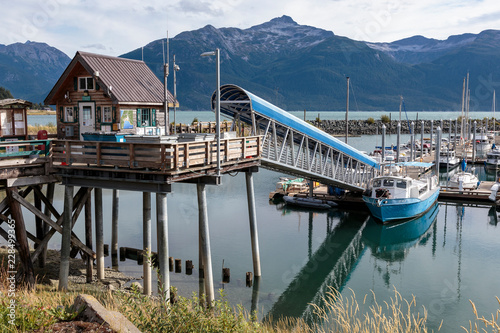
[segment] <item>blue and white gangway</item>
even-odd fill
[[[289,174],[314,180],[325,184],[358,191],[365,189],[369,180],[378,174],[380,166],[376,160],[308,123],[275,106],[259,97],[235,85],[228,84],[221,86],[220,101],[220,109],[222,114],[233,118],[233,130],[240,130],[238,124],[244,123],[250,126],[251,135],[262,135],[262,166],[266,168],[284,172]],[[216,101],[215,91],[211,100],[213,109],[215,109]]]

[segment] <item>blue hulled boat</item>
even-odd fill
[[[363,195],[363,199],[373,216],[384,223],[392,221],[414,218],[426,213],[438,197],[440,189],[437,176],[431,176],[425,179],[416,180],[406,176],[396,176],[389,175],[375,177],[370,183],[368,189]]]

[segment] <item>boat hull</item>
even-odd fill
[[[328,209],[332,208],[332,205],[325,203],[321,200],[312,198],[305,198],[288,196],[284,196],[283,199],[285,202],[285,204],[304,208],[317,209]]]
[[[430,195],[426,199],[410,198],[398,199],[374,198],[363,196],[363,199],[367,205],[372,215],[377,219],[383,222],[383,223],[393,221],[413,218],[421,215],[428,211],[428,210],[437,199],[439,195],[439,187],[436,187]]]

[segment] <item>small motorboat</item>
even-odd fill
[[[478,177],[474,174],[473,169],[468,170],[466,167],[466,163],[465,160],[462,160],[461,165],[461,171],[457,172],[451,176],[448,182],[448,188],[455,188],[461,190],[459,191],[466,190],[470,190],[477,189],[479,183]]]
[[[500,165],[500,149],[496,148],[487,153],[485,163],[485,169],[487,170],[494,171],[499,169]]]
[[[449,167],[450,169],[453,168],[457,167],[460,163],[460,159],[456,156],[456,154],[455,150],[444,148],[444,149],[440,151],[439,158],[439,167],[441,168],[445,168]]]
[[[383,223],[397,220],[410,219],[424,214],[438,198],[440,188],[437,176],[433,175],[425,179],[413,179],[407,176],[379,176],[372,179],[362,198],[367,205],[372,215]]]
[[[286,196],[283,196],[283,199],[286,205],[298,206],[301,207],[317,209],[329,209],[337,206],[338,204],[332,201],[328,201],[320,199],[309,197]]]

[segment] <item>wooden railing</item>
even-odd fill
[[[216,146],[216,141],[203,141],[179,143],[128,143],[93,141],[61,140],[53,140],[52,145],[52,159],[54,167],[67,167],[79,165],[89,167],[113,167],[155,170],[167,173],[177,173],[189,170],[209,168],[213,168],[216,164],[217,151]],[[254,136],[229,139],[222,139],[220,146],[221,165],[231,164],[261,157],[261,137]]]
[[[44,157],[50,155],[50,146],[51,140],[22,140],[18,141],[4,141],[0,142],[0,159],[24,158],[42,156]]]

